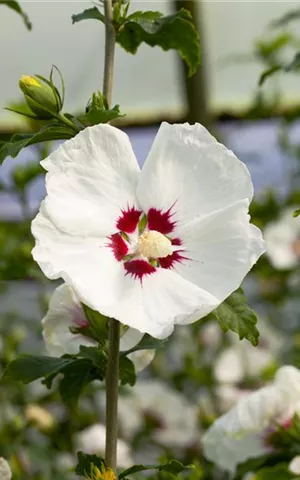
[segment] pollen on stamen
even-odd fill
[[[136,229],[142,212],[133,207],[121,211],[122,213],[118,219],[116,225],[117,229],[121,231],[122,231],[126,233],[133,233]]]
[[[111,235],[109,238],[110,242],[108,245],[112,250],[116,260],[120,261],[127,255],[129,250],[127,245],[125,241],[119,233],[118,233]]]
[[[133,279],[139,279],[141,282],[145,275],[149,275],[155,273],[157,269],[145,260],[139,259],[134,259],[124,263],[124,267],[126,271],[126,275],[129,274],[135,278]]]
[[[176,225],[176,221],[171,220],[173,214],[171,212],[171,208],[164,212],[155,208],[150,208],[147,215],[148,223],[148,230],[155,230],[165,235],[171,233],[174,229]]]

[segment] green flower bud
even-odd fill
[[[31,76],[23,75],[19,81],[19,85],[24,95],[26,101],[31,111],[40,119],[49,119],[59,113],[62,107],[61,99],[58,91],[54,85],[52,87],[45,82]]]

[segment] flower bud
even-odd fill
[[[23,75],[19,81],[19,86],[23,93],[26,101],[31,111],[40,119],[49,119],[61,111],[62,105],[61,99],[58,91],[54,85],[52,87],[44,81],[31,76]]]

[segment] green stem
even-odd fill
[[[104,0],[104,12],[106,21],[105,28],[105,63],[104,70],[103,89],[103,93],[107,100],[109,106],[111,105],[112,97],[113,82],[114,64],[115,51],[116,37],[115,31],[113,23],[113,4],[112,0]]]
[[[114,319],[110,319],[109,330],[109,340],[108,361],[106,379],[106,438],[105,461],[106,465],[116,471],[117,463],[117,450],[118,428],[118,392],[119,370],[119,356],[120,334],[120,325],[118,321]]]
[[[60,120],[63,123],[71,128],[77,133],[81,130],[70,120],[63,115],[64,114],[58,113],[56,116],[56,118]]]
[[[105,460],[106,466],[112,468],[116,473],[117,463],[117,450],[118,428],[118,394],[119,372],[119,357],[120,335],[120,325],[118,321],[114,319],[110,319],[109,326],[109,336],[108,359],[106,378],[106,437]],[[111,105],[113,84],[113,77],[116,37],[113,22],[113,0],[104,0],[105,28],[105,63],[104,68],[103,91],[109,106]]]
[[[201,62],[196,72],[192,77],[188,77],[188,70],[186,64],[182,61],[183,76],[187,102],[189,111],[188,110],[187,121],[192,124],[198,122],[202,124],[211,131],[213,130],[212,118],[210,110],[209,99],[210,94],[209,87],[209,82],[207,76],[207,63],[208,65],[206,48],[207,40],[204,21],[204,4],[203,0],[173,0],[175,11],[177,11],[184,8],[190,11],[195,25],[199,33],[199,40],[201,48]]]

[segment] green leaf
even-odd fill
[[[286,64],[285,70],[288,72],[292,71],[299,70],[300,66],[300,52],[299,52],[297,53],[296,53],[293,60],[287,66]]]
[[[292,21],[299,19],[300,19],[300,10],[298,7],[297,9],[290,11],[286,13],[282,16],[272,21],[270,26],[276,28],[285,26]]]
[[[274,65],[266,70],[260,75],[259,82],[258,81],[259,86],[262,86],[266,79],[273,75],[275,73],[279,71],[282,71],[282,66],[278,65]]]
[[[99,342],[105,342],[108,338],[108,324],[109,318],[94,310],[84,304],[82,304],[83,309],[86,317],[89,323],[89,327],[83,327],[76,329],[84,334],[84,335],[89,336],[93,338]]]
[[[96,455],[92,455],[86,454],[81,451],[77,453],[78,461],[78,463],[76,467],[75,473],[80,476],[84,476],[84,477],[90,474],[91,473],[94,466],[98,468],[101,472],[102,467],[104,464],[104,459]]]
[[[89,125],[94,125],[102,123],[107,123],[117,118],[124,117],[125,115],[126,114],[121,114],[119,105],[115,105],[113,108],[109,109],[105,109],[101,110],[102,109],[92,107],[83,117],[80,117],[80,120]]]
[[[49,141],[72,138],[75,134],[75,131],[68,127],[58,124],[50,124],[41,128],[37,133],[31,134],[14,134],[9,142],[3,142],[0,146],[0,166],[7,156],[16,157],[22,149],[28,146],[42,142]]]
[[[191,465],[184,466],[186,465],[184,465],[180,462],[176,460],[171,460],[171,461],[165,464],[161,465],[135,465],[127,469],[119,474],[118,479],[120,480],[125,479],[127,475],[131,475],[135,473],[147,470],[155,470],[168,472],[173,474],[176,475],[187,469],[195,468]]]
[[[249,471],[250,472],[255,472],[259,469],[266,465],[267,462],[272,458],[272,454],[266,454],[256,458],[251,458],[242,463],[238,465],[236,474],[234,478],[234,480],[243,480]]]
[[[135,368],[133,363],[128,357],[124,356],[120,356],[119,363],[119,376],[121,384],[122,385],[130,384],[128,385],[133,386],[134,386],[136,382],[136,377]]]
[[[17,114],[22,115],[28,118],[35,119],[33,120],[38,120],[38,117],[36,115],[29,113],[23,111],[16,108],[5,107],[4,110],[6,110]]]
[[[4,373],[4,377],[10,377],[16,381],[20,381],[26,384],[31,382],[39,378],[56,375],[62,371],[71,364],[75,360],[72,358],[57,358],[46,356],[36,356],[23,354],[19,356],[8,365]]]
[[[284,463],[281,463],[270,467],[266,467],[256,472],[254,476],[253,480],[269,480],[273,479],[280,480],[289,480],[293,479],[295,480],[300,478],[300,477],[297,477],[288,471],[288,464]]]
[[[27,15],[22,9],[17,1],[13,0],[0,0],[0,6],[1,4],[7,6],[16,12],[22,17],[25,24],[28,30],[30,30],[32,29],[32,25]]]
[[[294,37],[291,33],[287,32],[282,32],[284,33],[280,33],[273,38],[266,40],[261,40],[256,43],[256,48],[258,56],[265,60],[269,60],[274,59],[275,54],[280,53],[283,49],[289,45],[294,41]]]
[[[103,380],[104,374],[100,369],[95,367],[89,358],[77,358],[69,355],[59,358],[44,356],[22,355],[10,363],[5,371],[4,376],[9,377],[27,384],[39,378],[44,378],[43,382],[47,388],[50,388],[55,377],[59,374],[64,374],[60,381],[59,388],[60,394],[63,401],[71,406],[75,406],[83,389],[87,384],[96,379]]]
[[[103,14],[101,13],[97,7],[93,7],[85,10],[81,13],[72,15],[72,24],[77,23],[83,20],[95,19],[105,23],[105,18]]]
[[[62,399],[65,403],[71,406],[76,406],[80,395],[87,384],[98,378],[102,380],[103,378],[100,372],[96,372],[91,369],[92,365],[90,361],[86,359],[76,359],[74,362],[66,366],[62,371],[64,376],[60,381],[59,387],[59,391]]]
[[[142,350],[157,349],[159,348],[166,343],[167,339],[161,340],[152,337],[148,334],[145,334],[142,338],[139,343],[130,349],[121,353],[121,356],[125,356],[136,351]]]
[[[231,330],[235,332],[239,335],[241,341],[244,337],[251,342],[254,346],[258,346],[259,336],[259,332],[256,327],[257,321],[257,317],[255,313],[247,304],[246,298],[241,288],[240,288],[234,292],[218,307],[211,314],[216,318],[224,332]]]
[[[135,54],[139,46],[143,43],[145,43],[152,47],[157,46],[161,47],[165,51],[172,49],[177,50],[182,59],[186,62],[189,68],[189,76],[194,74],[200,62],[200,55],[199,36],[192,20],[191,15],[187,9],[182,9],[175,14],[163,17],[160,12],[145,11],[147,12],[140,11],[133,13],[126,18],[117,30],[116,40],[127,52]]]
[[[293,213],[293,215],[294,217],[298,217],[300,214],[300,209],[296,209]]]
[[[80,349],[78,356],[87,359],[91,361],[93,365],[99,369],[101,373],[101,376],[105,376],[107,361],[108,356],[106,351],[96,347],[88,347],[81,344]]]

